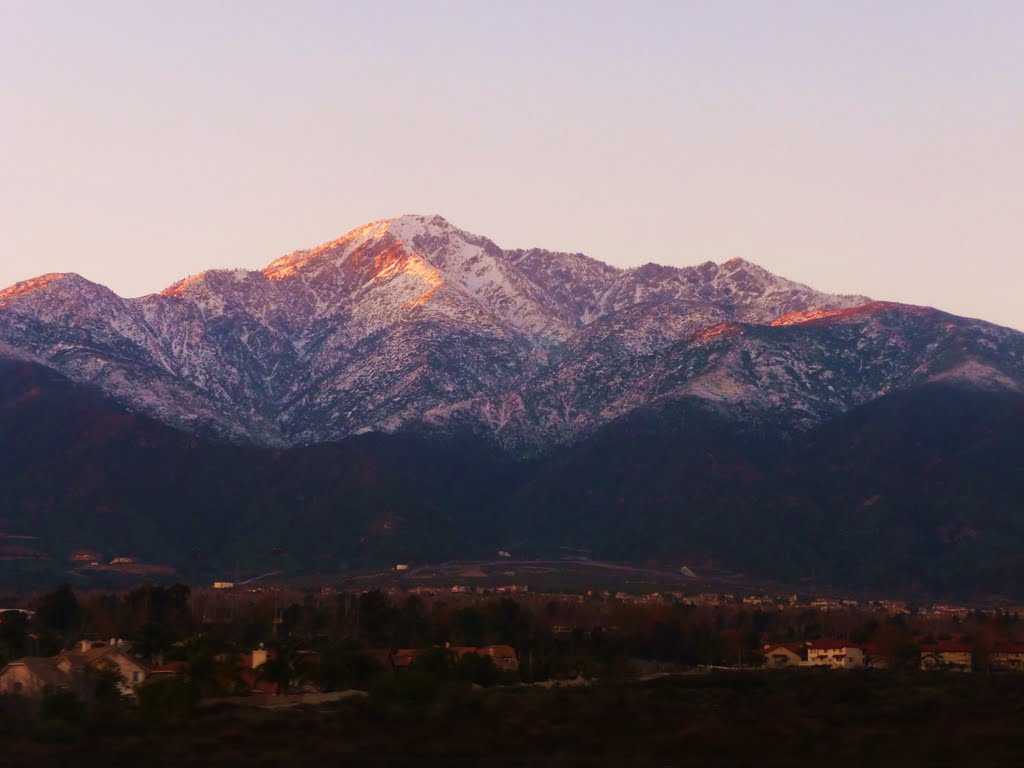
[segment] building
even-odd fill
[[[1018,644],[1008,644],[999,646],[990,653],[990,660],[991,668],[996,670],[1011,671],[1024,671],[1024,645]]]
[[[37,700],[42,698],[45,694],[60,689],[73,689],[75,680],[58,668],[54,658],[40,657],[25,657],[8,663],[0,672],[0,695],[16,696]]]
[[[844,640],[819,640],[808,643],[807,648],[807,666],[814,666],[838,669],[848,669],[863,668],[865,664],[865,657],[863,648]]]
[[[75,678],[85,677],[92,673],[104,672],[113,674],[120,678],[119,686],[123,695],[134,696],[134,687],[145,680],[149,672],[148,668],[141,662],[128,654],[116,645],[87,641],[83,641],[77,650],[60,654],[54,658],[57,668],[70,677]]]
[[[889,653],[883,648],[877,645],[869,644],[863,647],[865,662],[865,667],[869,669],[876,669],[885,670],[889,669],[891,658]]]
[[[764,667],[772,669],[798,667],[805,664],[807,652],[802,643],[789,643],[787,644],[778,644],[766,645],[761,652],[765,659]]]
[[[410,667],[421,651],[417,649],[399,649],[394,652],[391,657],[392,661],[392,665],[395,670]]]
[[[8,613],[13,613],[20,614],[26,618],[24,619],[31,619],[34,615],[34,611],[21,608],[0,608],[0,623],[3,623],[3,614]]]
[[[393,660],[393,656],[390,650],[384,649],[369,649],[365,652],[383,669],[387,671],[393,671],[395,667]]]
[[[28,657],[12,661],[0,671],[0,693],[38,699],[46,693],[59,689],[71,690],[83,696],[90,696],[94,685],[94,675],[101,673],[110,673],[118,678],[120,692],[127,696],[133,696],[135,686],[143,682],[148,675],[148,670],[142,663],[114,645],[85,641],[77,648],[53,657]]]
[[[81,565],[98,565],[102,560],[102,556],[98,553],[92,550],[86,550],[76,550],[72,552],[69,559],[73,563]]]
[[[249,692],[276,695],[281,694],[281,686],[264,678],[261,668],[276,657],[274,651],[260,647],[248,653],[244,654],[238,659],[236,671],[238,678]]]
[[[187,674],[188,666],[186,662],[182,661],[171,661],[163,664],[151,670],[147,676],[145,681],[147,684],[169,679],[180,678],[184,678]]]
[[[468,646],[465,647],[461,646],[451,646],[448,650],[454,655],[456,663],[460,661],[466,656],[470,654],[479,654],[479,648]]]
[[[457,663],[468,655],[473,654],[491,659],[496,668],[503,671],[517,672],[519,667],[518,658],[514,649],[506,645],[491,645],[482,647],[446,645],[444,650],[450,655],[451,660]],[[390,667],[397,670],[410,667],[425,649],[399,649],[390,654]]]
[[[517,655],[514,649],[506,645],[489,645],[475,650],[479,655],[490,657],[497,668],[503,671],[513,672],[517,672],[519,668],[519,664]]]
[[[933,643],[923,643],[919,645],[920,659],[920,669],[927,670],[971,671],[973,664],[972,648],[967,644],[957,641],[941,641]]]

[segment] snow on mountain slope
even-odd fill
[[[491,434],[510,447],[529,449],[572,440],[633,409],[671,398],[695,397],[743,417],[786,419],[799,428],[889,391],[938,377],[1012,389],[1021,386],[1022,334],[926,310],[871,303],[864,297],[827,295],[782,278],[741,259],[680,269],[650,264],[624,271],[583,256],[535,249],[507,251],[436,216],[406,216],[367,224],[323,246],[286,255],[259,271],[215,270],[188,277],[158,294],[127,300],[77,275],[45,275],[0,291],[0,343],[45,362],[76,380],[96,384],[127,406],[188,430],[272,446],[325,442],[366,430],[471,429]]]
[[[968,321],[934,310],[877,303],[863,311],[849,310],[809,324],[775,325],[728,322],[707,325],[666,345],[660,338],[651,351],[632,354],[622,347],[620,334],[607,335],[580,347],[530,382],[530,386],[495,401],[478,401],[427,415],[427,421],[460,422],[493,432],[501,443],[514,449],[573,442],[640,408],[681,400],[696,400],[731,418],[788,432],[807,430],[853,408],[891,393],[941,381],[977,388],[1024,392],[1024,334],[978,321]]]

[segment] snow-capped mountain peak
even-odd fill
[[[888,391],[943,377],[1017,386],[1024,383],[1022,334],[946,315],[869,302],[866,297],[826,295],[741,259],[682,268],[652,264],[624,270],[578,254],[502,249],[491,240],[459,229],[438,215],[408,215],[369,223],[323,245],[283,256],[261,270],[211,270],[181,280],[160,293],[128,300],[75,274],[47,274],[0,291],[0,355],[19,354],[42,360],[77,380],[95,384],[119,401],[184,429],[264,444],[287,445],[333,440],[370,430],[474,430],[508,445],[536,447],[575,439],[632,410],[677,397],[697,398],[755,419],[788,412],[797,424],[808,424]]]

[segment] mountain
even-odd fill
[[[866,302],[862,297],[829,296],[780,278],[742,260],[683,269],[647,265],[633,270],[616,269],[578,254],[502,250],[491,241],[460,230],[439,217],[407,216],[367,225],[323,246],[282,257],[261,271],[211,271],[190,277],[155,295],[127,300],[75,274],[46,275],[0,291],[0,340],[79,382],[94,384],[131,409],[191,432],[262,445],[287,446],[333,441],[364,431],[467,428],[489,433],[502,443],[533,449],[577,436],[603,423],[602,410],[617,414],[629,403],[589,401],[586,382],[605,375],[609,366],[642,369],[667,350],[685,347],[702,329],[722,323],[766,324],[788,313],[847,308]],[[551,388],[567,386],[579,393],[573,406],[589,413],[575,417]]]
[[[528,554],[575,546],[609,558],[695,563],[710,558],[759,575],[840,585],[964,595],[987,591],[1021,594],[1017,554],[1024,545],[1019,503],[1024,488],[1024,333],[928,308],[820,293],[742,260],[684,268],[647,265],[625,271],[577,254],[504,249],[435,217],[407,216],[368,225],[320,247],[287,255],[258,271],[210,271],[182,280],[161,293],[128,300],[75,274],[43,275],[0,292],[0,562],[13,534],[60,570],[73,548],[137,556],[187,569],[197,547],[221,574],[234,562],[253,567],[274,547],[284,547],[309,569],[465,557],[508,547]]]

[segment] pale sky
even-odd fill
[[[680,266],[741,256],[820,289],[930,305],[1024,329],[1024,2],[863,1],[543,2],[427,2],[98,1],[0,0],[0,287],[44,272],[74,271],[128,296],[157,291],[183,276],[213,267],[258,268],[287,252],[328,241],[365,222],[406,213],[436,213],[507,248],[536,246],[584,253],[623,267],[652,261]]]

